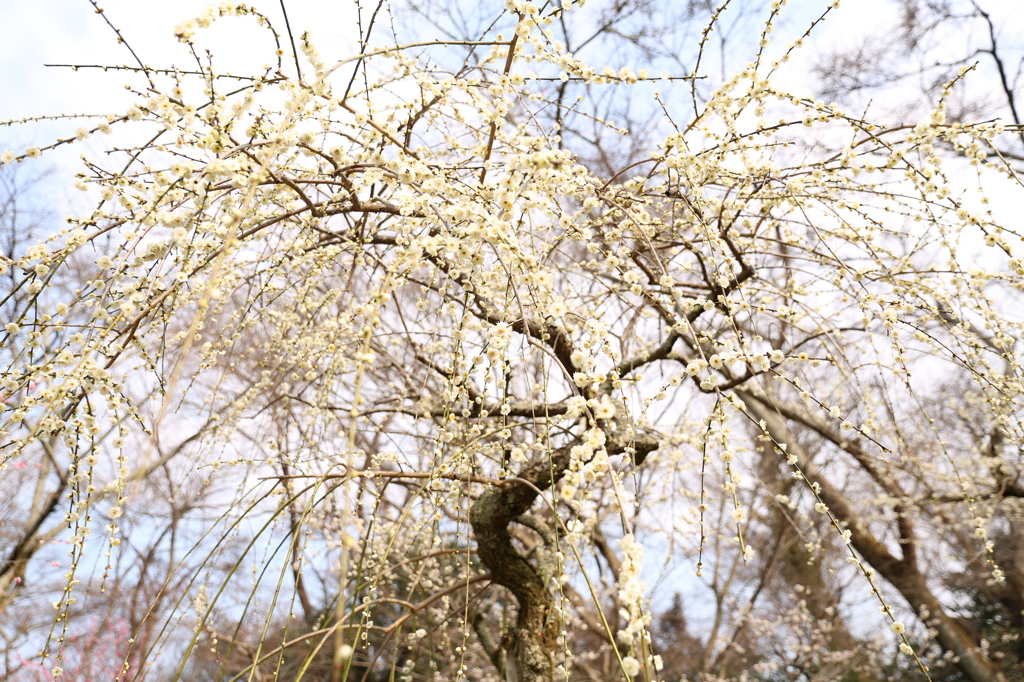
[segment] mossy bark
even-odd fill
[[[529,509],[541,491],[551,487],[564,473],[569,463],[568,450],[555,454],[549,466],[533,466],[504,487],[488,489],[470,508],[470,518],[477,544],[477,553],[484,566],[490,571],[494,582],[508,589],[516,599],[518,607],[516,626],[511,635],[502,678],[508,682],[540,682],[552,679],[558,630],[552,614],[553,598],[536,569],[513,546],[508,524]]]

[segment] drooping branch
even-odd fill
[[[855,505],[844,493],[832,485],[827,475],[821,471],[810,456],[797,441],[785,422],[783,416],[770,400],[745,390],[736,391],[749,414],[762,422],[775,442],[786,443],[788,454],[796,457],[797,464],[808,482],[818,487],[818,495],[841,526],[850,529],[850,545],[867,565],[871,567],[896,589],[917,614],[928,614],[929,624],[934,626],[939,644],[958,659],[957,667],[973,682],[1006,682],[1006,677],[982,652],[972,636],[959,621],[948,614],[927,583],[927,578],[917,564],[915,551],[908,545],[904,545],[903,556],[898,558],[873,534],[865,521],[854,511]],[[905,515],[901,514],[900,529],[904,543],[914,543],[914,536],[905,534],[910,525]]]

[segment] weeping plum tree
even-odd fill
[[[773,44],[783,2],[766,9],[748,65],[712,88],[701,82],[700,60],[720,14],[697,37],[698,63],[685,73],[653,77],[637,65],[613,69],[570,52],[550,27],[590,21],[581,3],[537,5],[510,0],[477,39],[426,43],[363,39],[358,53],[335,62],[322,57],[308,34],[280,36],[265,16],[245,5],[224,2],[174,29],[197,63],[190,70],[129,67],[144,83],[130,109],[78,130],[77,139],[114,131],[140,141],[87,161],[77,180],[97,206],[51,237],[6,257],[0,457],[5,477],[27,461],[48,461],[67,537],[72,558],[33,666],[66,667],[76,624],[113,584],[120,558],[158,531],[148,555],[162,559],[159,573],[133,567],[121,577],[158,575],[118,663],[119,679],[502,679],[717,679],[745,673],[770,680],[954,676],[976,681],[1019,677],[1024,594],[1021,458],[1020,300],[1024,244],[989,201],[987,187],[1020,193],[1019,176],[998,150],[1009,132],[999,123],[946,122],[946,107],[971,68],[951,76],[921,120],[891,125],[782,88],[780,75],[804,38]],[[630,165],[584,164],[561,134],[574,121],[590,121],[607,139],[631,135],[559,88],[568,82],[646,107],[665,133]],[[204,28],[229,16],[257,22],[279,46],[262,74],[223,74],[201,55]],[[43,521],[28,529],[0,570],[6,610],[35,607],[46,592],[20,592]],[[965,618],[948,578],[967,574],[996,613],[983,628]],[[158,469],[167,477],[172,512],[151,516],[160,488],[146,483]],[[652,602],[655,581],[686,599]],[[3,155],[9,165],[46,153],[50,147]],[[192,534],[187,552],[169,551],[178,534]]]

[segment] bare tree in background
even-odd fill
[[[965,67],[977,68],[984,75],[950,101],[949,122],[967,122],[997,118],[1019,127],[1024,113],[1020,100],[1024,62],[1021,53],[1021,22],[1010,4],[979,0],[893,0],[894,23],[879,22],[869,36],[851,36],[847,44],[824,51],[814,69],[821,83],[820,96],[847,104],[863,106],[873,99],[879,105],[914,115],[927,108],[946,82]],[[1024,135],[1018,130],[1016,135],[1008,135],[997,151],[1013,161],[1022,160]]]

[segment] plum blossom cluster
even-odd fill
[[[703,574],[704,551],[735,574],[758,556],[753,546],[765,517],[782,513],[805,529],[806,564],[837,542],[871,595],[878,597],[905,654],[914,653],[877,583],[932,605],[916,585],[885,569],[897,560],[872,533],[886,523],[912,540],[908,524],[954,523],[943,499],[962,507],[959,525],[975,533],[993,581],[1003,578],[987,531],[994,514],[985,502],[1009,480],[1007,452],[1023,443],[1018,342],[1024,331],[993,290],[1016,296],[1023,286],[1021,237],[949,187],[942,148],[955,148],[986,174],[1011,172],[985,152],[1004,131],[996,124],[946,123],[944,103],[917,125],[885,127],[775,85],[769,76],[783,61],[751,64],[712,92],[684,123],[666,115],[664,136],[641,162],[606,177],[561,145],[560,130],[541,115],[554,100],[532,68],[599,86],[636,88],[649,81],[646,72],[589,66],[546,33],[570,1],[552,9],[510,0],[514,31],[457,71],[438,73],[399,46],[329,66],[307,34],[300,41],[312,81],[267,72],[230,91],[210,71],[193,91],[171,73],[108,122],[145,129],[148,141],[113,160],[90,160],[79,181],[98,198],[97,209],[0,268],[12,274],[19,307],[0,335],[4,408],[0,421],[0,466],[59,447],[68,462],[75,558],[85,551],[91,511],[103,504],[109,547],[119,546],[119,517],[131,517],[131,482],[162,463],[160,435],[170,414],[204,425],[187,443],[208,482],[233,470],[244,481],[225,520],[265,507],[292,553],[285,571],[301,604],[304,565],[336,575],[337,591],[306,625],[339,633],[336,650],[365,654],[374,635],[395,651],[395,671],[412,680],[418,655],[451,650],[452,677],[465,676],[473,630],[480,662],[532,670],[573,662],[573,619],[586,623],[630,677],[662,667],[653,650],[648,586],[641,577],[645,538],[629,526],[645,499],[655,499],[673,518],[653,524]],[[951,447],[917,396],[931,362],[960,377],[999,435],[990,453]],[[246,16],[272,31],[266,18],[244,4],[222,3],[174,29],[189,46],[220,16]],[[821,640],[824,614],[798,604],[787,624],[811,648]],[[869,493],[855,505],[825,467],[836,466]],[[202,597],[191,651],[219,608]],[[72,571],[55,622],[65,628],[76,589]],[[610,567],[606,585],[592,583],[588,555]],[[71,295],[55,287],[71,271],[85,274]],[[614,603],[617,627],[605,620],[602,600]],[[952,634],[940,646],[970,657]],[[973,247],[992,265],[966,265]],[[915,416],[924,426],[911,437],[905,430]]]

